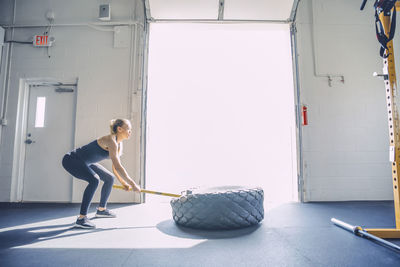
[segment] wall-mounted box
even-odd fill
[[[105,21],[109,21],[111,18],[111,8],[110,4],[104,4],[99,6],[99,19]]]

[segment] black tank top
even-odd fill
[[[75,155],[82,160],[87,164],[90,164],[98,162],[103,160],[107,158],[109,158],[109,152],[101,147],[99,145],[96,139],[90,143],[74,150],[71,153],[71,155]]]

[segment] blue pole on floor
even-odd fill
[[[360,226],[354,226],[334,218],[331,218],[331,222],[340,227],[344,229],[354,233],[354,234],[359,236],[368,238],[373,240],[381,244],[385,245],[398,251],[400,251],[400,247],[393,243],[387,241],[383,239],[368,233],[369,232],[364,231]]]

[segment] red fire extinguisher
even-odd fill
[[[307,106],[303,105],[302,108],[302,125],[304,126],[308,125],[308,119],[307,110]]]

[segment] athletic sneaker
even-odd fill
[[[90,221],[87,217],[84,217],[80,219],[79,218],[77,219],[75,224],[74,226],[79,228],[90,229],[96,228],[95,224]]]
[[[115,218],[116,216],[116,214],[107,209],[106,209],[102,211],[101,211],[97,209],[97,211],[95,215],[95,217],[110,218]]]

